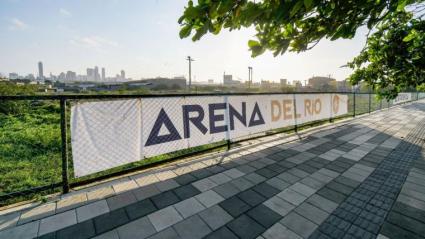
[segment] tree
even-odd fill
[[[396,12],[384,22],[378,26],[377,31],[367,39],[366,46],[354,60],[347,64],[356,71],[350,76],[350,81],[354,84],[364,81],[375,88],[381,95],[389,99],[396,97],[397,93],[412,86],[418,86],[425,83],[425,22],[419,19],[413,18],[413,13],[400,12]]]
[[[254,58],[269,49],[276,56],[287,51],[300,52],[311,49],[323,38],[334,40],[343,38],[348,39],[354,37],[358,28],[364,26],[370,30],[381,27],[391,21],[400,14],[405,14],[405,10],[413,6],[423,10],[423,0],[299,0],[267,0],[259,1],[237,0],[199,0],[196,5],[190,0],[178,22],[181,23],[180,38],[190,37],[193,30],[192,41],[198,40],[207,33],[219,34],[222,28],[232,30],[254,26],[256,31],[256,40],[249,40],[248,45]],[[394,89],[401,89],[397,84]],[[385,96],[394,97],[393,93]],[[422,21],[419,16],[418,21]],[[412,39],[417,37],[412,35]]]

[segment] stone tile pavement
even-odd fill
[[[282,139],[277,137],[270,142],[264,141],[257,145],[227,155],[206,157],[197,160],[185,161],[169,166],[116,180],[65,195],[59,200],[20,210],[10,210],[0,214],[0,238],[219,238],[421,238],[425,238],[425,152],[423,145],[425,138],[425,102],[422,101],[394,108],[352,120],[346,123],[305,134],[300,140],[292,141],[295,137]]]

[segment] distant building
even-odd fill
[[[43,68],[43,64],[40,60],[40,62],[38,62],[38,76],[40,80],[43,80],[44,78]]]
[[[102,81],[105,81],[106,77],[105,76],[105,69],[103,66],[101,70],[102,77]]]
[[[69,71],[67,71],[65,78],[67,82],[75,81],[77,80],[77,76],[75,72]]]
[[[295,80],[297,81],[293,81],[293,83],[296,89],[301,89],[302,88],[302,84],[301,81]]]
[[[96,81],[100,81],[99,68],[96,66],[95,65],[94,72],[94,80]]]
[[[208,79],[208,84],[214,84],[214,80],[212,79]]]
[[[95,70],[92,68],[87,68],[87,73],[86,71],[87,75],[87,81],[94,81],[95,79]]]
[[[288,82],[287,83],[287,79],[280,79],[280,84],[282,87],[286,87]]]
[[[224,72],[223,77],[223,85],[235,85],[240,84],[240,81],[234,80],[233,79],[232,75],[226,75]]]
[[[174,90],[185,89],[186,87],[186,78],[182,77],[167,78],[157,77],[159,78],[147,79],[140,80],[134,81],[127,81],[126,84],[127,84],[129,88],[145,88],[157,90]]]
[[[328,90],[332,88],[335,88],[336,84],[336,79],[329,77],[331,76],[326,77],[316,76],[311,77],[313,78],[308,79],[308,83],[309,87],[310,87],[317,90]]]
[[[125,79],[125,71],[123,70],[121,70],[121,79],[125,80],[123,79]]]
[[[20,76],[16,73],[9,73],[9,79],[12,80],[20,78],[18,77]]]

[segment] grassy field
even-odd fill
[[[61,154],[60,121],[59,103],[51,101],[27,101],[19,105],[12,105],[7,109],[19,109],[12,114],[7,114],[1,113],[1,110],[5,105],[0,104],[0,195],[30,188],[61,182]],[[184,150],[143,160],[138,162],[126,165],[78,179],[74,178],[72,172],[72,162],[70,159],[70,181],[73,182],[116,172],[126,169],[161,161],[173,157],[213,147],[218,145],[222,145],[226,142],[217,143]],[[367,113],[369,109],[368,95],[361,95],[356,98],[356,114]],[[54,191],[49,191],[42,194],[39,193],[12,199],[5,202],[0,202],[0,206],[6,204],[28,199],[37,198],[44,194],[52,193]],[[380,102],[372,98],[371,110],[380,109]],[[349,104],[349,115],[353,113],[352,99],[350,95]],[[382,106],[387,107],[386,101]],[[318,121],[315,125],[322,124]]]
[[[60,143],[60,129],[59,124],[60,120],[59,111],[59,104],[51,102],[45,102],[41,105],[28,103],[28,107],[21,108],[19,114],[0,114],[0,194],[16,191],[60,181],[60,156],[61,152]]]

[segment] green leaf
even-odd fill
[[[292,8],[290,12],[290,17],[292,17],[300,10],[303,5],[303,2],[302,1],[298,1]]]
[[[257,41],[253,40],[249,40],[248,43],[248,45],[250,48],[255,47],[260,45],[261,44]]]
[[[313,1],[314,0],[304,0],[304,5],[307,11],[309,11],[311,8]]]
[[[398,3],[397,7],[397,11],[404,11],[406,4],[407,6],[408,0],[399,0]]]
[[[403,42],[408,42],[412,40],[417,36],[417,32],[414,30],[412,30],[407,36],[403,38]]]
[[[192,28],[192,26],[191,25],[187,25],[185,26],[180,30],[179,34],[180,38],[185,38],[189,36],[191,32]]]

